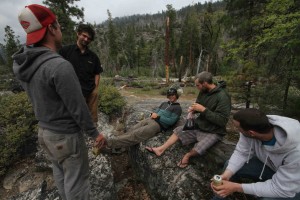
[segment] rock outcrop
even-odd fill
[[[196,157],[191,160],[189,166],[183,169],[177,167],[177,164],[185,153],[191,149],[193,145],[183,146],[178,142],[159,157],[145,150],[145,146],[158,146],[165,142],[172,133],[172,129],[168,131],[159,134],[155,137],[130,148],[128,154],[130,158],[132,167],[135,171],[136,175],[143,183],[152,199],[181,199],[179,200],[188,199],[201,199],[206,200],[211,198],[212,194],[209,184],[212,176],[221,172],[224,161],[229,158],[234,148],[234,144],[225,140],[218,143],[208,151],[205,155]],[[46,200],[59,200],[60,198],[54,183],[51,170],[51,164],[46,158],[44,153],[39,149],[30,165],[25,166],[16,171],[11,174],[7,174],[4,181],[4,187],[8,190],[17,190],[15,195],[10,200],[35,200],[39,199]],[[95,157],[90,150],[89,155],[90,167],[91,171],[90,176],[92,192],[92,199],[111,200],[117,199],[117,193],[118,187],[115,183],[111,166],[111,156],[107,154],[101,154]],[[146,100],[137,101],[130,107],[125,125],[125,129],[129,127],[148,116],[165,99],[161,98],[155,99],[151,98]],[[117,127],[109,125],[108,117],[101,113],[99,117],[101,126],[98,130],[103,131],[109,138]],[[184,124],[187,108],[193,101],[180,102],[184,112],[180,121],[177,125]],[[91,148],[92,142],[86,138],[87,145]]]
[[[180,161],[184,154],[190,150],[194,145],[183,146],[178,142],[165,152],[162,156],[158,157],[154,154],[152,154],[145,150],[145,146],[155,147],[163,144],[172,133],[172,129],[166,132],[158,134],[157,136],[142,143],[134,146],[130,148],[129,155],[131,159],[132,167],[135,171],[137,175],[144,183],[152,199],[168,199],[172,200],[177,199],[183,200],[184,199],[193,199],[197,200],[201,199],[206,200],[212,197],[210,186],[210,180],[214,174],[217,174],[221,172],[223,164],[230,156],[234,148],[234,143],[225,140],[218,143],[209,150],[205,155],[196,157],[190,160],[190,165],[183,169],[177,167],[177,163]],[[133,106],[131,114],[128,116],[127,125],[129,127],[137,122],[141,117],[139,116],[146,116],[151,109],[158,105],[161,100],[156,101],[152,99],[151,102],[147,101],[143,101]],[[183,124],[187,109],[191,102],[186,101],[181,104],[184,112],[180,121],[179,124]]]
[[[16,195],[9,199],[13,200],[59,200],[61,199],[55,186],[53,180],[51,163],[47,160],[45,155],[43,151],[39,148],[32,163],[18,170],[6,175],[3,182],[3,187],[8,190],[15,190]],[[91,200],[113,200],[117,199],[117,195],[114,182],[110,159],[107,155],[100,155],[96,157],[89,150],[90,177],[91,187]],[[108,117],[101,113],[100,118],[101,129],[105,130],[109,133],[111,133],[113,128],[112,126],[108,125]],[[92,141],[86,138],[86,142],[91,150]]]

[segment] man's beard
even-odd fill
[[[87,47],[89,43],[84,41],[80,41],[80,43],[83,47]]]
[[[201,90],[202,93],[208,93],[209,92],[208,88],[207,88],[203,86]]]

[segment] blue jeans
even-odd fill
[[[275,172],[267,166],[265,166],[265,169],[262,176],[262,180],[259,179],[260,174],[263,167],[263,163],[258,159],[254,156],[253,158],[249,160],[249,163],[244,165],[240,170],[236,172],[234,176],[231,177],[230,181],[236,182],[242,178],[247,178],[253,180],[254,182],[263,181],[267,180],[272,178],[272,177]],[[295,197],[291,198],[275,198],[261,197],[257,199],[261,200],[300,200],[300,193],[297,193]],[[216,196],[215,196],[210,200],[225,200],[228,198],[223,198]],[[224,164],[224,168],[225,170],[228,164],[228,161]]]

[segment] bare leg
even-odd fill
[[[153,152],[158,156],[161,156],[167,148],[168,148],[177,142],[179,138],[178,138],[176,134],[173,133],[163,145],[158,147],[146,147],[147,150]]]
[[[189,159],[192,157],[199,155],[193,148],[190,152],[186,153],[177,165],[178,167],[183,168],[187,167],[189,163]]]

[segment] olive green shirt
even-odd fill
[[[223,84],[221,84],[216,87],[207,93],[200,92],[196,100],[196,103],[198,103],[206,107],[205,111],[201,113],[200,114],[196,119],[196,124],[200,130],[205,132],[214,133],[221,135],[225,135],[226,133],[226,125],[229,119],[230,114],[231,110],[231,98],[225,89]]]

